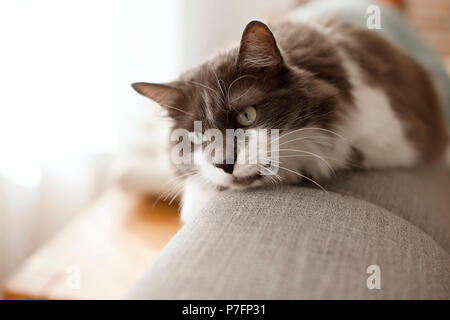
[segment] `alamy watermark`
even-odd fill
[[[367,267],[366,272],[366,273],[371,275],[366,279],[366,285],[369,290],[377,289],[381,289],[381,270],[379,266],[377,265],[371,265]]]
[[[367,28],[372,30],[375,29],[380,29],[382,28],[381,23],[381,10],[379,6],[377,5],[369,5],[366,10],[366,14],[370,15],[366,18],[366,24]]]
[[[71,265],[66,268],[67,277],[66,280],[66,287],[71,290],[80,290],[81,288],[81,269],[79,266],[75,265]]]

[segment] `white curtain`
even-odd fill
[[[104,164],[119,145],[119,121],[120,91],[123,68],[120,2],[108,0],[98,1],[37,1],[11,0],[0,2],[0,279],[84,206],[101,188]]]
[[[246,23],[253,18],[266,19],[283,13],[294,1],[286,0],[278,2],[268,0],[228,1],[190,0],[150,1],[140,0],[6,0],[0,2],[0,281],[27,256],[66,223],[109,184],[111,165],[116,176],[147,177],[141,181],[130,181],[149,189],[167,179],[169,166],[163,155],[167,124],[160,121],[157,106],[133,92],[129,84],[138,81],[168,81],[175,78],[179,72],[200,62],[214,52],[237,41]],[[113,157],[118,151],[121,156],[112,163]]]

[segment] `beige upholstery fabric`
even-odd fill
[[[347,173],[333,179],[326,186],[328,193],[309,187],[285,187],[278,189],[264,189],[241,192],[223,192],[204,210],[175,236],[128,297],[138,299],[348,299],[367,299],[450,298],[450,177],[446,168],[435,167],[404,171]],[[381,289],[369,290],[365,283],[370,275],[365,272],[369,265],[379,265],[381,272]]]

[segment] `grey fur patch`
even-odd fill
[[[372,31],[356,28],[335,20],[325,21],[326,34],[309,24],[285,22],[272,27],[272,33],[256,22],[254,35],[246,28],[240,46],[219,54],[211,60],[182,74],[179,79],[167,85],[177,90],[162,94],[158,91],[158,97],[165,97],[175,108],[169,109],[169,115],[174,121],[174,129],[181,128],[192,130],[194,121],[204,121],[203,129],[216,128],[223,131],[240,127],[236,120],[237,113],[251,104],[257,111],[257,118],[249,128],[263,127],[269,129],[293,130],[309,126],[333,129],[344,115],[354,110],[351,84],[338,51],[342,50],[363,69],[367,83],[384,91],[388,97],[393,108],[403,123],[409,137],[420,152],[424,161],[433,160],[441,156],[448,141],[442,107],[429,75],[423,68],[405,53]],[[195,171],[195,167],[191,165],[179,165],[177,172]],[[352,160],[362,162],[361,153],[353,149]]]

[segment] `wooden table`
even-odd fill
[[[148,267],[170,239],[180,228],[177,206],[159,203],[153,207],[154,200],[130,195],[115,189],[107,192],[50,241],[25,261],[6,282],[3,291],[5,299],[121,299]]]

